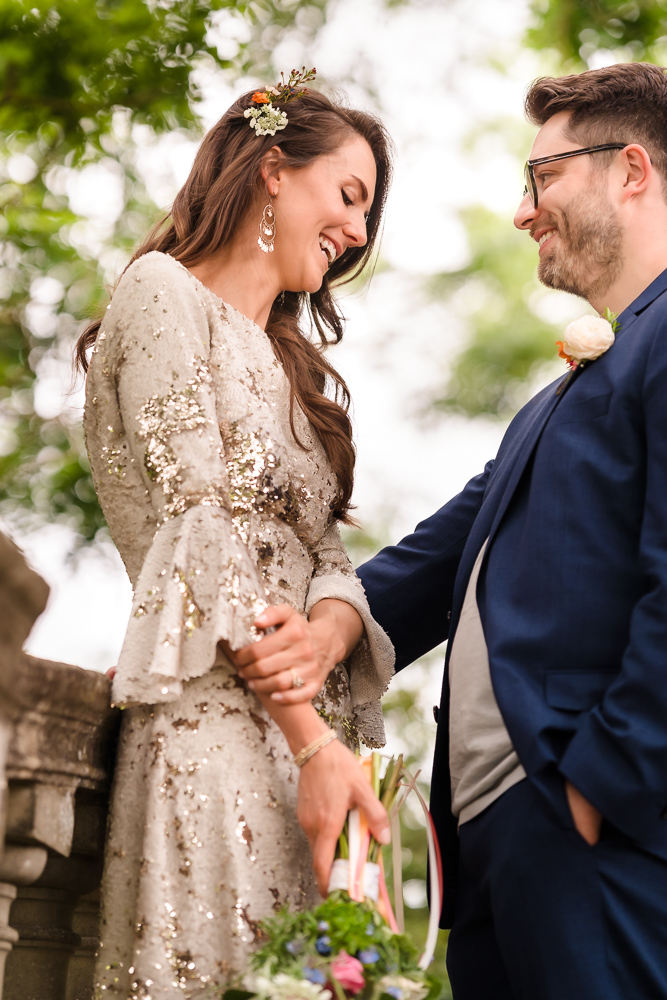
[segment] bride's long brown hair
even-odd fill
[[[324,347],[342,340],[343,318],[332,295],[331,286],[345,284],[358,277],[371,258],[379,231],[391,173],[390,141],[381,123],[372,115],[337,104],[310,88],[288,103],[289,125],[274,136],[257,136],[242,113],[251,105],[252,91],[245,94],[234,103],[203,139],[188,179],[175,198],[171,211],[155,226],[130,262],[151,251],[167,252],[186,266],[198,265],[224,247],[247,218],[263,187],[260,170],[263,157],[274,146],[280,147],[287,167],[303,168],[319,156],[331,153],[356,133],[368,142],[377,167],[376,189],[367,224],[367,244],[362,247],[351,247],[330,266],[317,293],[285,292],[272,305],[266,330],[289,381],[291,392],[290,421],[295,438],[294,407],[297,401],[320,439],[340,488],[332,514],[345,523],[353,523],[350,514],[355,455],[349,414],[350,394],[345,382],[322,354]],[[101,323],[101,318],[90,324],[76,343],[76,364],[85,373],[88,368],[87,350],[94,345]],[[320,342],[316,346],[301,331],[299,321],[306,310]],[[325,394],[331,386],[333,399]]]

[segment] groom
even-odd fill
[[[667,996],[667,74],[648,64],[626,64],[533,84],[526,98],[527,117],[539,128],[526,169],[527,187],[514,224],[534,240],[541,282],[585,298],[597,313],[617,313],[616,340],[603,354],[578,366],[535,397],[512,421],[495,460],[458,495],[394,547],[386,549],[359,570],[374,615],[394,642],[399,670],[445,639],[449,639],[433,771],[431,806],[442,846],[446,886],[443,924],[450,927],[448,966],[456,1000],[652,1000]],[[610,342],[603,337],[584,357],[597,354]]]

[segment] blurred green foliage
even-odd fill
[[[447,298],[474,333],[464,350],[455,360],[450,380],[442,396],[432,401],[435,408],[475,415],[480,412],[508,417],[517,409],[517,393],[539,363],[552,359],[558,327],[539,318],[530,302],[541,290],[537,279],[535,246],[503,218],[481,208],[472,208],[463,213],[470,250],[470,261],[463,269],[438,275],[431,282],[431,290],[436,297]]]
[[[531,47],[540,51],[554,49],[562,63],[563,72],[577,72],[587,69],[590,55],[601,50],[612,51],[617,61],[644,61],[663,62],[667,49],[667,7],[663,0],[562,0],[534,0],[531,4],[534,22],[527,32],[525,42]]]
[[[198,136],[196,70],[215,68],[231,76],[268,73],[272,49],[297,21],[302,35],[323,21],[325,0],[61,0],[0,0],[0,451],[0,513],[25,527],[62,520],[89,542],[105,524],[92,485],[80,425],[50,398],[40,400],[38,384],[69,365],[81,321],[98,314],[106,297],[105,283],[160,214],[137,174],[132,131],[138,125],[156,135],[180,128]],[[96,163],[119,179],[123,203],[118,219],[103,232],[91,233],[70,208],[70,196],[83,168]],[[223,15],[244,21],[243,42],[233,41],[240,33],[231,31],[223,50],[231,55],[221,59],[211,26]]]
[[[525,400],[525,388],[546,360],[556,357],[554,342],[562,328],[539,317],[532,304],[538,287],[536,276],[537,258],[534,245],[513,227],[511,216],[497,216],[483,209],[466,209],[462,215],[468,238],[470,258],[466,267],[458,271],[443,273],[430,282],[430,291],[457,311],[457,302],[474,301],[474,306],[463,316],[468,335],[465,345],[450,362],[447,380],[441,393],[432,400],[432,408],[474,416],[482,414],[508,419]],[[592,57],[605,49],[605,62],[644,60],[667,64],[667,4],[662,0],[532,0],[530,6],[532,18],[524,39],[525,45],[539,52],[547,76],[586,70]],[[517,155],[517,128],[505,129],[492,122],[487,130],[505,136],[506,149],[517,158],[517,195],[522,161],[528,155],[529,139],[521,156]]]

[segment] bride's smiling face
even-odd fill
[[[321,155],[303,168],[280,167],[267,177],[267,187],[272,195],[276,221],[275,247],[271,256],[281,288],[288,291],[318,292],[330,264],[341,256],[348,247],[360,247],[367,243],[366,219],[374,198],[376,179],[376,165],[370,146],[362,137],[354,135],[330,154]]]

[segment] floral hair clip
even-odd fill
[[[249,108],[244,111],[244,117],[249,119],[250,127],[254,129],[257,136],[268,135],[274,136],[276,132],[285,128],[289,120],[286,113],[273,105],[273,101],[283,104],[291,100],[302,97],[306,90],[304,84],[314,79],[316,74],[315,68],[307,71],[304,65],[300,71],[292,70],[287,82],[281,72],[281,80],[278,86],[269,86],[263,91],[256,91],[252,97],[252,103],[258,106]]]

